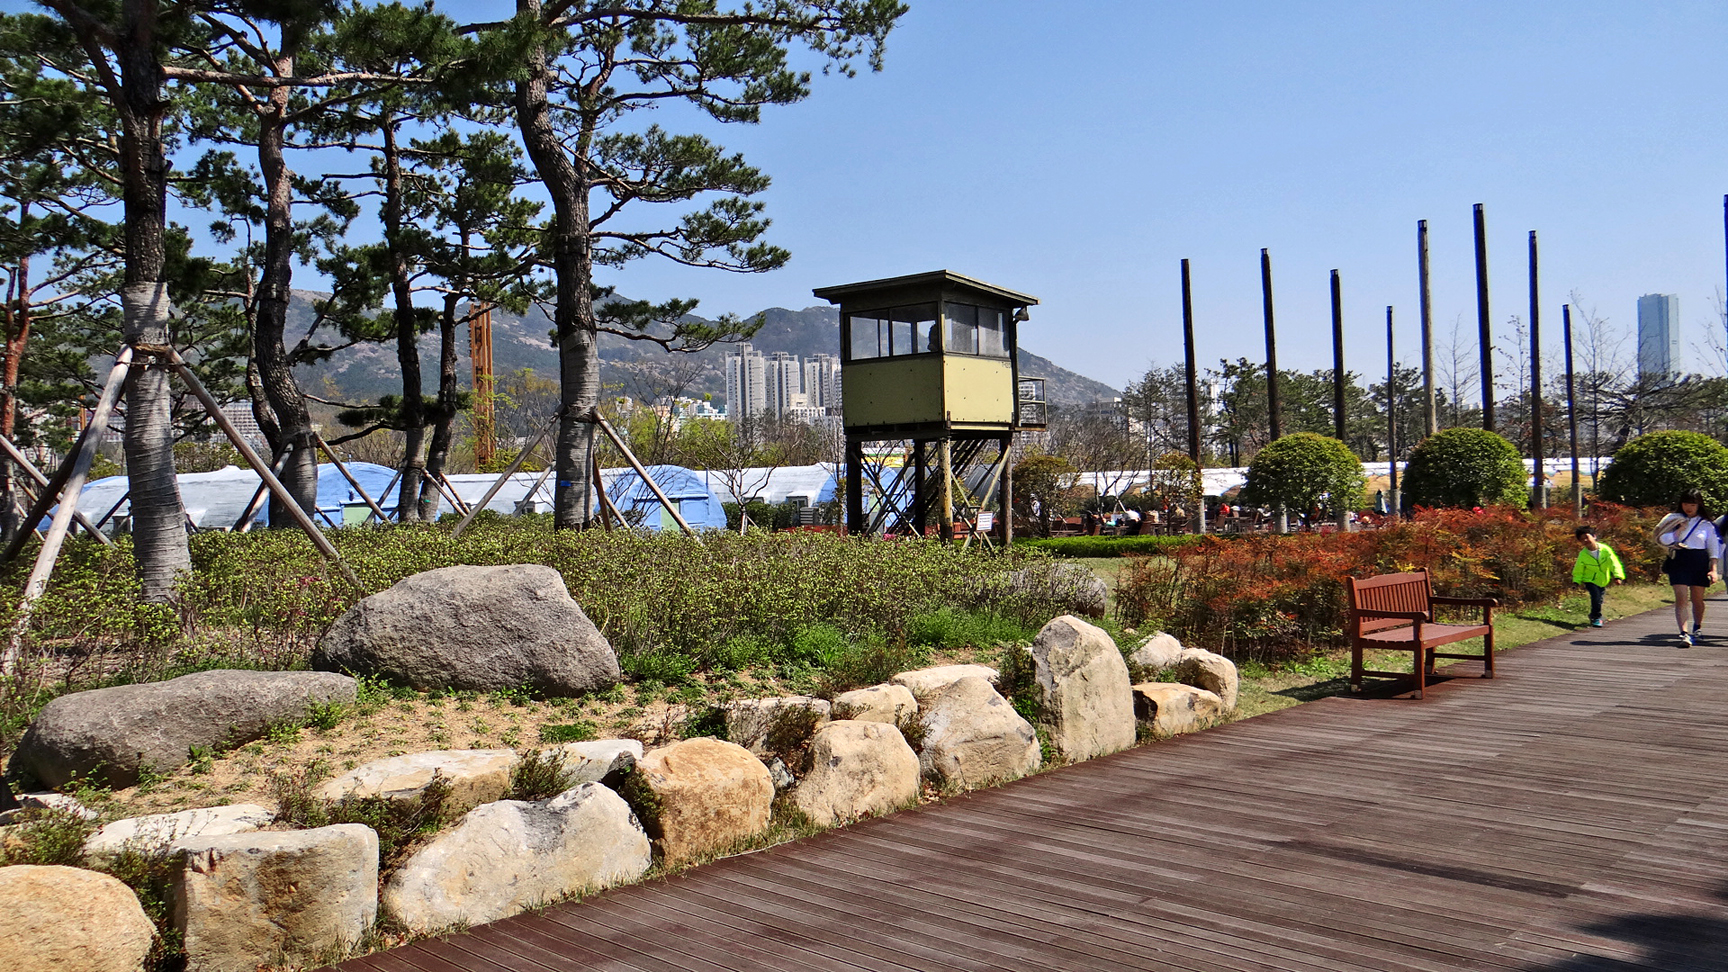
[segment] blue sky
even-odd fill
[[[1640,293],[1679,294],[1685,345],[1709,371],[1707,335],[1722,330],[1714,305],[1723,284],[1724,149],[1722,57],[1728,6],[1708,3],[1055,3],[1026,0],[917,0],[890,39],[883,73],[819,79],[807,102],[766,112],[761,126],[716,126],[671,108],[652,119],[674,130],[703,130],[771,173],[771,239],[794,253],[785,270],[747,277],[640,262],[608,279],[632,297],[698,296],[704,313],[813,305],[813,287],[944,267],[1039,296],[1022,343],[1068,367],[1120,387],[1154,362],[1180,361],[1179,259],[1192,258],[1201,360],[1262,355],[1258,258],[1261,246],[1272,252],[1282,366],[1330,366],[1328,271],[1343,273],[1349,368],[1377,377],[1384,370],[1384,307],[1396,305],[1404,360],[1417,359],[1415,221],[1430,220],[1437,331],[1475,328],[1471,204],[1486,204],[1495,328],[1509,340],[1508,317],[1527,314],[1526,232],[1541,233],[1545,344],[1558,354],[1560,305],[1572,291],[1617,325],[1630,329]],[[447,8],[461,19],[503,17],[514,4],[468,0]]]
[[[1541,234],[1544,343],[1558,354],[1560,305],[1574,289],[1599,313],[1629,329],[1640,293],[1678,293],[1688,350],[1720,328],[1713,306],[1724,279],[1722,58],[1728,7],[1718,4],[1228,4],[913,1],[878,75],[820,80],[808,102],[769,113],[761,126],[718,133],[773,174],[774,238],[795,253],[786,270],[755,278],[632,267],[618,281],[630,293],[691,292],[711,311],[809,305],[809,287],[944,267],[1040,296],[1022,343],[1064,365],[1120,386],[1155,361],[1180,360],[1179,259],[1192,258],[1201,359],[1262,355],[1258,249],[1271,249],[1284,366],[1330,365],[1328,271],[1343,273],[1349,368],[1382,373],[1384,306],[1395,304],[1406,358],[1416,355],[1416,220],[1429,219],[1437,331],[1475,327],[1471,206],[1486,204],[1495,326],[1528,311],[1526,233]]]

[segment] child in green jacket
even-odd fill
[[[1582,546],[1573,569],[1573,581],[1583,585],[1590,594],[1590,626],[1601,627],[1604,596],[1607,585],[1623,583],[1626,575],[1620,559],[1610,546],[1597,540],[1592,526],[1582,525],[1575,529],[1575,536]]]

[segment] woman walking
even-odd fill
[[[1705,594],[1717,578],[1716,561],[1722,554],[1722,542],[1699,490],[1689,490],[1682,493],[1675,505],[1675,511],[1664,518],[1655,530],[1656,541],[1669,551],[1663,566],[1674,592],[1676,620],[1682,647],[1692,647],[1699,637],[1705,610]],[[1692,616],[1688,629],[1688,608]]]

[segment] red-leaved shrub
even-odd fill
[[[1346,612],[1344,579],[1428,568],[1438,594],[1497,597],[1505,607],[1552,601],[1571,586],[1571,568],[1578,549],[1569,510],[1529,511],[1501,506],[1480,511],[1449,509],[1419,510],[1413,518],[1356,533],[1214,538],[1172,552],[1168,558],[1137,558],[1119,574],[1115,608],[1125,624],[1155,624],[1186,642],[1240,658],[1268,660],[1344,643]],[[1661,552],[1649,540],[1649,529],[1662,512],[1597,503],[1586,521],[1621,555],[1631,579],[1656,579]]]

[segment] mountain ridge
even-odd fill
[[[332,392],[349,400],[374,401],[382,395],[401,393],[394,342],[356,345],[325,361],[299,365],[295,372],[303,387],[313,393]],[[839,355],[839,315],[834,306],[817,305],[797,310],[772,306],[750,317],[761,317],[764,325],[748,343],[765,354],[784,352],[803,358],[822,353]],[[557,375],[557,356],[550,339],[551,321],[537,306],[523,316],[495,308],[492,317],[494,371],[501,377],[527,367],[542,375]],[[1022,348],[1018,353],[1021,373],[1046,378],[1046,398],[1054,404],[1081,404],[1120,396],[1120,390],[1057,365],[1051,360]],[[599,340],[603,385],[625,387],[643,363],[673,360],[655,345],[603,333]],[[685,395],[725,398],[724,358],[736,345],[722,343],[687,356],[696,366]],[[313,319],[312,303],[328,295],[295,289],[291,294],[287,341],[291,344],[305,334]],[[427,392],[435,391],[437,379],[438,335],[428,333],[419,342]],[[460,385],[467,389],[471,372],[466,335],[457,336]]]

